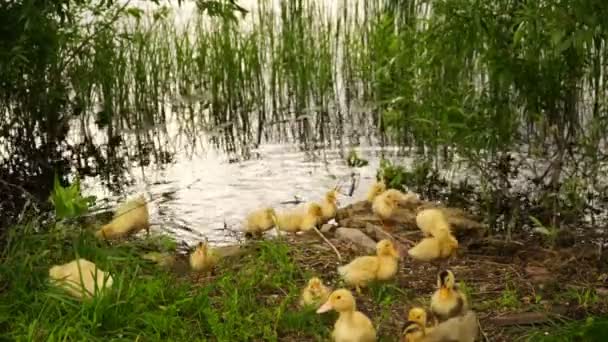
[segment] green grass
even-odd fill
[[[0,267],[0,340],[100,340],[204,340],[211,339],[221,341],[276,340],[289,336],[296,340],[318,340],[328,335],[336,314],[318,315],[311,311],[299,311],[295,307],[304,280],[309,274],[298,267],[289,256],[289,246],[281,242],[261,242],[256,252],[241,259],[235,265],[223,260],[214,279],[202,284],[196,284],[159,269],[139,257],[144,248],[142,243],[127,242],[110,246],[97,240],[87,231],[80,231],[72,227],[56,228],[48,232],[35,232],[34,224],[10,230]],[[60,290],[49,285],[47,276],[50,265],[69,262],[78,256],[91,260],[114,276],[113,289],[105,295],[82,303],[66,295]]]
[[[596,342],[605,341],[608,334],[608,317],[601,317],[589,317],[583,321],[571,322],[563,325],[540,329],[531,333],[526,338],[527,341],[552,342],[568,342],[573,341]]]

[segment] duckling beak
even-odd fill
[[[316,312],[318,314],[327,312],[333,309],[333,308],[332,304],[330,300],[329,300],[326,302],[320,307],[318,309]]]
[[[442,286],[439,291],[439,294],[440,298],[445,299],[448,297],[449,297],[449,289],[447,287],[443,286]]]

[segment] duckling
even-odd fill
[[[361,292],[360,287],[365,286],[371,281],[376,280],[387,280],[393,278],[397,272],[398,268],[398,261],[399,255],[391,241],[386,239],[379,241],[376,245],[376,256],[367,256],[357,257],[348,264],[344,266],[338,267],[338,272],[348,285],[355,285],[357,293]]]
[[[79,258],[63,265],[55,265],[49,269],[49,276],[51,283],[64,289],[73,296],[80,299],[89,298],[99,293],[99,291],[110,288],[113,284],[113,279],[110,274],[101,270],[92,262],[83,258]]]
[[[313,306],[317,308],[329,298],[330,291],[323,283],[318,277],[313,277],[309,279],[307,286],[304,289],[301,296],[300,302],[300,306]]]
[[[351,292],[345,289],[339,289],[331,293],[328,300],[317,310],[317,313],[323,313],[332,310],[339,312],[339,317],[335,323],[332,337],[335,342],[375,342],[377,338],[375,329],[371,321],[366,315],[361,312],[356,310],[356,302]]]
[[[427,333],[431,328],[427,327],[427,311],[424,309],[420,307],[414,307],[409,310],[408,315],[408,321],[416,322],[426,329]]]
[[[292,211],[287,211],[276,214],[276,228],[282,231],[293,233],[299,231],[302,221],[302,213],[295,210],[290,210]]]
[[[304,231],[308,231],[317,226],[321,222],[323,215],[323,211],[322,206],[316,203],[312,202],[313,203],[309,203],[308,207],[305,213],[302,215],[300,223],[299,230]]]
[[[460,315],[468,310],[468,304],[465,295],[460,291],[455,283],[455,278],[453,273],[449,270],[446,270],[439,273],[437,281],[437,286],[438,288],[431,298],[430,308],[433,315],[439,319],[439,321],[444,321],[450,318]]]
[[[449,233],[447,234],[439,234],[438,237],[430,237],[422,239],[418,244],[408,250],[408,254],[414,259],[425,262],[440,260],[445,260],[454,254],[458,247],[458,241]]]
[[[252,212],[247,215],[245,225],[245,233],[252,234],[258,236],[262,235],[262,233],[274,227],[275,223],[274,219],[276,216],[275,210],[272,208],[262,208],[264,209],[259,209]]]
[[[206,273],[212,270],[214,266],[218,263],[219,257],[214,251],[209,249],[207,242],[199,242],[195,250],[190,254],[189,261],[191,269],[196,272],[202,273]]]
[[[120,238],[137,232],[143,229],[145,229],[149,235],[149,215],[147,206],[147,202],[143,196],[140,196],[132,200],[128,201],[117,209],[111,222],[101,227],[95,234],[99,238],[109,239]]]
[[[434,208],[430,209],[425,209],[419,212],[416,216],[416,223],[419,229],[423,232],[426,237],[432,236],[437,237],[440,235],[451,234],[451,229],[446,217],[443,211],[439,209]]]
[[[337,196],[337,190],[335,189],[326,193],[324,198],[321,203],[322,213],[322,218],[321,223],[325,223],[329,221],[334,218],[335,218],[337,210],[338,203]]]
[[[373,213],[379,217],[385,229],[394,226],[390,219],[398,206],[399,200],[397,196],[394,193],[387,190],[374,198],[372,205],[372,209]]]
[[[380,182],[375,182],[369,189],[367,193],[366,198],[367,202],[371,204],[373,203],[375,198],[386,190],[386,186],[384,182],[382,181],[378,181]]]
[[[469,310],[464,315],[455,317],[439,324],[430,330],[426,328],[422,325],[416,322],[410,321],[406,322],[402,335],[402,342],[472,342],[476,340],[478,336],[478,332],[477,317],[474,311]]]

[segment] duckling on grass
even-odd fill
[[[62,265],[55,265],[49,269],[49,276],[51,283],[65,290],[71,295],[80,299],[93,297],[101,291],[105,289],[110,288],[113,284],[113,280],[112,276],[98,268],[92,261],[80,258]]]
[[[199,242],[196,248],[190,255],[189,260],[190,266],[192,270],[200,275],[205,274],[211,272],[219,260],[219,256],[212,250],[208,247],[208,243],[206,242]]]
[[[399,255],[391,241],[386,239],[379,241],[376,245],[376,256],[367,256],[357,257],[348,264],[337,268],[338,272],[347,284],[355,286],[357,293],[361,292],[360,287],[367,286],[368,283],[375,280],[387,280],[394,277],[398,270],[398,263]]]
[[[307,285],[302,292],[299,305],[303,307],[308,306],[312,306],[316,309],[329,298],[330,290],[323,283],[318,277],[313,277],[309,279],[309,280]]]
[[[317,313],[323,313],[332,310],[338,311],[339,316],[334,326],[332,337],[335,342],[375,342],[377,338],[375,329],[371,321],[366,315],[361,312],[356,310],[356,303],[351,291],[344,289],[339,289],[331,293],[328,300],[317,310]]]
[[[423,325],[417,322],[409,321],[406,322],[402,333],[402,342],[474,342],[478,336],[478,328],[477,317],[474,311],[469,310],[464,315],[454,317],[437,325],[431,329],[428,329]]]
[[[111,239],[121,238],[145,229],[149,235],[149,215],[147,206],[147,202],[143,196],[140,196],[125,203],[117,209],[111,222],[101,227],[95,234],[98,238]]]
[[[460,291],[455,283],[455,278],[453,273],[449,270],[446,270],[439,273],[437,280],[437,286],[438,288],[431,298],[431,302],[430,306],[432,314],[440,321],[444,321],[450,318],[461,315],[468,310],[468,304],[465,295]]]

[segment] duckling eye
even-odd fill
[[[340,300],[341,298],[341,296],[337,296],[336,299]]]

